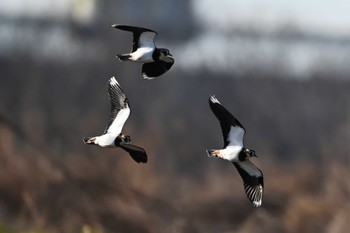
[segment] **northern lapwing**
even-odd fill
[[[242,124],[226,109],[221,104],[216,97],[213,95],[209,97],[209,104],[212,111],[219,121],[223,135],[224,143],[223,149],[208,149],[207,153],[209,157],[216,157],[231,161],[238,171],[243,180],[244,185],[244,189],[248,198],[256,208],[262,204],[263,190],[264,185],[263,178],[263,173],[248,159],[252,157],[257,157],[254,150],[246,149],[244,146],[243,139],[246,131]]]
[[[108,123],[106,128],[104,132],[101,136],[89,137],[84,137],[83,140],[85,144],[92,145],[97,145],[101,147],[107,147],[111,148],[115,147],[119,147],[127,151],[134,160],[139,163],[147,163],[147,155],[144,149],[135,145],[131,144],[131,140],[129,135],[125,135],[121,133],[124,125],[130,114],[129,102],[126,96],[122,90],[117,80],[113,77],[108,80],[108,94],[111,104],[111,110]]]
[[[152,79],[159,76],[163,74],[171,68],[174,63],[174,60],[168,49],[164,48],[156,48],[154,40],[158,33],[152,30],[146,28],[130,26],[115,24],[114,23],[111,27],[126,31],[133,32],[133,44],[131,52],[126,54],[118,54],[117,57],[122,61],[131,61],[143,63],[141,75],[144,79]]]

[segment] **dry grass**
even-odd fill
[[[133,111],[124,130],[132,136],[134,142],[147,150],[150,162],[146,165],[135,164],[123,151],[84,146],[80,138],[99,133],[108,116],[109,105],[106,99],[105,80],[101,78],[109,68],[101,63],[68,65],[46,64],[40,67],[30,62],[26,70],[26,80],[18,67],[22,64],[18,63],[5,63],[1,67],[13,66],[5,88],[0,87],[0,110],[17,124],[12,124],[0,116],[0,221],[4,227],[3,232],[67,233],[166,232],[172,233],[239,232],[292,232],[346,233],[349,216],[350,188],[347,179],[350,174],[347,157],[349,133],[349,115],[346,108],[349,104],[349,82],[331,81],[297,81],[262,78],[236,79],[203,73],[203,75],[171,77],[150,83],[141,81],[126,73],[121,81],[128,93]],[[245,196],[239,175],[233,166],[225,161],[206,158],[205,149],[222,144],[219,125],[208,106],[207,99],[209,94],[217,94],[225,105],[237,115],[247,127],[247,143],[258,152],[259,159],[253,160],[265,174],[265,192],[263,206],[257,209],[252,206]]]
[[[245,197],[239,178],[232,167],[223,165],[220,170],[211,164],[202,168],[203,174],[195,179],[165,169],[151,162],[146,166],[136,164],[125,156],[116,156],[114,151],[104,152],[104,156],[85,155],[73,153],[66,156],[59,162],[49,154],[45,154],[34,150],[7,128],[2,127],[0,132],[1,136],[0,149],[0,175],[1,219],[14,232],[79,232],[84,233],[133,232],[242,232],[308,232],[343,233],[347,232],[347,221],[350,211],[350,186],[346,178],[350,176],[348,167],[337,162],[325,167],[316,164],[301,165],[290,167],[285,167],[271,161],[264,163],[266,186],[264,205],[257,209],[253,208]]]

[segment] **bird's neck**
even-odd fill
[[[251,157],[253,157],[251,153],[250,154],[250,150],[243,147],[241,151],[239,153],[238,157],[240,161],[243,161],[249,159]]]
[[[160,53],[160,49],[156,48],[155,48],[154,52],[152,54],[152,58],[154,61],[158,61],[161,55]]]

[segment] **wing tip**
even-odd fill
[[[111,24],[110,27],[115,28],[117,28],[121,25],[119,24]]]
[[[210,97],[209,95],[209,101],[212,103],[216,103],[220,104],[219,100],[217,99],[215,95],[211,95]]]
[[[148,161],[148,156],[146,155],[141,158],[140,156],[138,159],[136,159],[134,158],[137,163],[140,164],[146,164]]]
[[[128,25],[118,24],[111,24],[110,27],[119,29],[121,30],[133,32],[133,33],[138,32],[141,30],[143,32],[152,32],[156,34],[156,35],[159,34],[155,31],[151,29],[142,27]]]
[[[261,200],[259,201],[254,201],[252,202],[254,207],[260,207],[262,205],[262,201]]]
[[[116,78],[114,77],[116,76],[113,76],[108,79],[108,84],[113,86],[116,85],[120,86],[120,85]]]
[[[263,191],[263,187],[261,184],[254,186],[252,186],[245,184],[245,191],[248,198],[255,208],[256,207],[260,207],[262,204]]]
[[[143,73],[142,71],[141,76],[144,80],[151,80],[155,78],[156,77],[158,76],[148,76],[144,71]]]
[[[130,143],[125,144],[120,146],[122,148],[129,153],[129,154],[134,161],[140,164],[146,164],[148,161],[148,156],[145,150],[142,148]]]

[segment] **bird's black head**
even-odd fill
[[[171,55],[169,50],[164,48],[160,48],[161,55],[162,54],[165,56],[173,56]]]
[[[254,150],[246,149],[243,151],[246,153],[247,157],[257,157],[257,156]]]
[[[250,150],[250,149],[243,148],[240,152],[238,156],[239,160],[240,161],[244,161],[252,157],[257,157],[257,156],[254,150]]]
[[[115,139],[114,144],[117,146],[119,146],[124,144],[131,143],[131,139],[129,135],[125,135],[121,134]]]
[[[170,62],[173,61],[173,58],[168,49],[162,48],[158,48],[157,50],[158,56],[158,60],[162,60]]]

